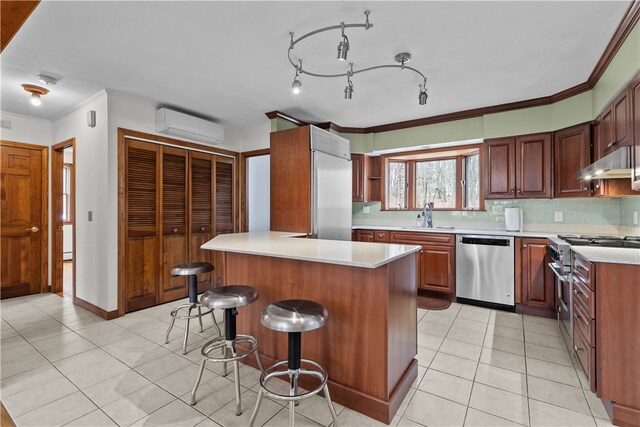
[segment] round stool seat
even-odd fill
[[[172,276],[183,276],[196,275],[208,272],[214,270],[214,266],[212,264],[204,262],[192,262],[190,263],[178,264],[173,267],[171,272]]]
[[[222,309],[229,309],[247,305],[258,299],[258,291],[252,287],[244,285],[232,285],[230,286],[226,286],[207,291],[201,296],[200,301],[201,305],[209,308]]]
[[[267,306],[262,312],[261,317],[261,323],[266,327],[273,330],[284,332],[303,332],[313,330],[322,327],[328,317],[328,313],[325,307],[318,303],[306,300],[286,300],[276,302]]]

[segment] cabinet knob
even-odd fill
[[[516,190],[517,193],[521,193],[521,190],[519,189]]]
[[[173,230],[174,233],[177,233],[178,231],[177,227],[176,229],[175,227]]]
[[[203,225],[201,228],[200,226],[200,231],[204,231],[205,229],[205,228]]]
[[[607,144],[607,148],[610,148],[615,146],[618,142],[617,141]]]
[[[574,347],[573,348],[576,353],[583,350],[582,348],[577,346],[578,345],[574,345]]]
[[[580,320],[580,316],[578,314],[574,313],[574,319],[578,320],[579,318]]]
[[[588,190],[588,187],[584,186],[586,187],[583,187],[584,192],[585,191]]]
[[[35,233],[39,231],[39,228],[36,226],[32,226],[34,227],[28,228],[24,231],[31,231],[29,232]]]
[[[523,248],[527,248],[527,244],[523,244],[522,246]]]
[[[511,190],[511,193],[515,193],[515,188]]]
[[[581,293],[581,292],[576,289],[574,289],[573,292],[576,296],[577,295]]]

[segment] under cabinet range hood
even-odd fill
[[[602,179],[625,178],[631,178],[631,147],[622,147],[598,160],[590,165],[580,170],[576,176],[577,179]]]

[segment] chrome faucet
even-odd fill
[[[422,227],[425,228],[433,228],[433,214],[434,202],[425,202],[422,213]]]

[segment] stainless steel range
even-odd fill
[[[572,333],[573,329],[572,300],[573,291],[572,289],[571,266],[571,246],[591,246],[625,248],[640,248],[640,237],[636,236],[617,237],[613,236],[575,235],[560,235],[550,239],[550,244],[547,249],[549,255],[552,261],[547,265],[556,276],[556,290],[557,288],[556,308],[558,320],[564,327],[569,337],[573,338]]]

